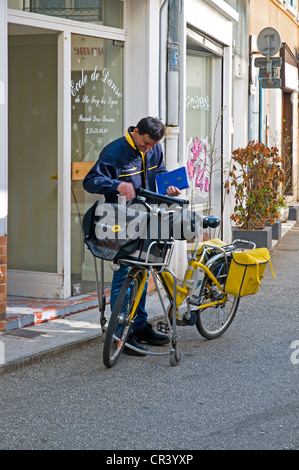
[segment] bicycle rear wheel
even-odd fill
[[[103,361],[105,366],[109,368],[115,365],[124,347],[130,332],[132,322],[137,312],[137,307],[133,319],[131,315],[135,299],[137,295],[143,276],[142,270],[134,267],[129,273],[120,290],[113,308],[105,336],[105,340],[103,348]]]
[[[227,299],[225,303],[207,307],[198,311],[196,326],[200,334],[207,339],[215,339],[221,336],[228,328],[231,324],[236,314],[239,304],[240,298],[227,294]],[[211,302],[221,298],[222,296],[220,289],[214,284],[208,276],[205,276],[203,280],[202,293],[205,302]],[[220,259],[209,269],[216,278],[221,286],[224,286],[227,275],[227,266],[224,259]]]

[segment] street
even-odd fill
[[[177,367],[171,367],[167,356],[130,357],[123,355],[112,369],[106,369],[102,362],[102,345],[101,341],[51,357],[0,377],[1,397],[0,449],[27,449],[72,450],[76,449],[119,450],[180,450],[182,455],[189,450],[213,449],[234,450],[250,450],[299,449],[299,282],[299,223],[283,239],[272,254],[275,280],[268,265],[258,294],[242,298],[234,323],[219,340],[209,341],[202,339],[195,327],[179,327],[179,347],[182,357]]]

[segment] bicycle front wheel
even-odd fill
[[[227,294],[227,299],[225,303],[211,306],[199,310],[196,325],[199,332],[205,339],[215,339],[221,336],[228,328],[231,324],[236,314],[239,304],[240,298]],[[202,293],[205,302],[208,303],[215,301],[222,297],[221,291],[212,281],[207,275],[203,280]],[[227,275],[227,266],[224,259],[220,259],[209,269],[216,278],[221,286],[224,286]]]
[[[138,307],[137,307],[133,318],[131,317],[133,306],[143,278],[143,271],[137,268],[135,268],[130,271],[121,288],[118,295],[113,308],[105,336],[105,339],[103,349],[103,361],[105,366],[109,368],[115,365],[124,347],[130,332],[132,321],[134,320]]]

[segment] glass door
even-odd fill
[[[17,11],[23,9],[12,0],[8,17],[9,51],[9,161],[8,176],[9,180],[8,255],[8,295],[68,299],[74,293],[71,286],[80,284],[83,293],[95,289],[95,275],[93,262],[83,243],[81,224],[83,215],[97,197],[85,192],[82,185],[83,178],[106,144],[123,134],[122,47],[126,36],[124,30],[117,29],[122,23],[123,2],[119,0],[93,2],[94,7],[101,16],[101,22],[110,26],[90,25],[86,32],[86,24],[71,20],[67,23],[57,12],[56,18]],[[82,13],[81,2],[72,2],[73,14]],[[40,6],[49,2],[35,2],[35,6]]]
[[[10,290],[12,280],[16,281],[15,286],[10,292],[22,295],[41,295],[45,293],[39,288],[31,290],[26,284],[25,293],[21,287],[24,273],[34,282],[39,283],[44,274],[57,274],[57,268],[57,72],[57,34],[44,31],[41,35],[39,29],[9,25],[8,72],[8,113],[9,117],[8,134],[9,163],[8,168],[8,201],[9,207],[8,230],[8,285]]]
[[[100,194],[89,194],[83,189],[82,182],[83,178],[99,157],[100,152],[108,143],[122,136],[123,128],[122,55],[122,42],[113,40],[75,34],[72,34],[71,63],[72,137],[72,190],[71,213],[71,280],[73,293],[84,293],[95,290],[95,274],[94,259],[83,243],[82,230],[82,219],[85,212],[97,200],[104,200]],[[112,274],[109,263],[104,262],[104,274],[105,284],[110,285]]]

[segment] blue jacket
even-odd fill
[[[135,189],[141,187],[156,192],[156,183],[155,178],[157,174],[167,171],[164,165],[162,146],[158,143],[152,149],[143,154],[136,149],[130,133],[135,127],[130,127],[127,132],[127,135],[116,140],[107,145],[101,152],[98,160],[83,180],[83,186],[85,190],[91,193],[104,194],[106,202],[117,203],[118,193],[116,189],[121,182],[131,182]]]

